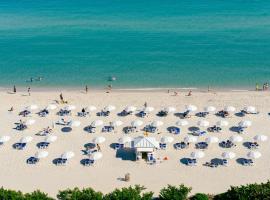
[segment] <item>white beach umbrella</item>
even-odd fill
[[[145,112],[150,112],[154,111],[154,107],[146,107],[142,110]]]
[[[35,155],[35,157],[39,159],[47,157],[49,153],[46,151],[39,151],[41,152],[37,152]]]
[[[127,106],[125,109],[126,112],[132,112],[136,111],[137,108],[134,106]]]
[[[253,113],[257,112],[255,107],[253,106],[246,106],[248,107],[244,107],[244,111],[248,112],[249,113]]]
[[[221,120],[217,122],[217,126],[224,127],[229,125],[229,122],[224,120]]]
[[[90,159],[92,160],[96,160],[94,161],[99,160],[103,157],[103,154],[100,152],[95,152],[91,154],[90,155]]]
[[[268,140],[268,137],[265,135],[256,135],[253,139],[256,141],[262,141],[263,142]]]
[[[118,142],[121,144],[123,144],[128,143],[132,141],[132,138],[128,136],[124,136],[120,138],[119,138]]]
[[[236,154],[233,152],[224,152],[220,155],[225,159],[232,159],[236,157]]]
[[[25,124],[29,126],[35,124],[36,121],[33,119],[28,119]]]
[[[104,110],[105,111],[109,111],[110,112],[116,109],[116,107],[112,105],[109,105],[105,107]]]
[[[198,121],[197,125],[203,127],[208,127],[210,123],[208,121],[204,120],[199,120],[201,121]]]
[[[101,136],[100,136],[98,137],[97,137],[93,139],[93,143],[98,144],[104,143],[106,140],[106,138]]]
[[[254,159],[252,158],[256,159],[261,157],[262,155],[260,152],[256,151],[250,151],[249,153],[248,151],[247,157],[251,158]]]
[[[208,106],[204,108],[204,111],[207,112],[213,112],[217,109],[213,106]]]
[[[163,136],[161,139],[161,143],[172,143],[174,140],[174,138],[169,136]]]
[[[234,135],[230,137],[229,140],[234,143],[239,143],[243,141],[243,137],[242,137],[238,135]]]
[[[46,137],[44,141],[49,143],[54,142],[57,140],[57,136],[51,135],[50,135]]]
[[[179,126],[186,126],[190,123],[186,120],[180,120],[176,122],[176,125]]]
[[[204,140],[208,143],[218,143],[219,141],[219,139],[217,137],[213,136],[207,138]]]
[[[184,139],[185,142],[189,143],[193,143],[197,142],[198,138],[194,136],[188,135],[190,136],[186,136]]]
[[[97,111],[96,110],[98,109],[94,106],[91,105],[86,108],[89,112]]]
[[[68,105],[63,109],[70,110],[75,110],[76,108],[76,106],[72,105]]]
[[[25,136],[21,138],[20,141],[22,143],[28,143],[32,141],[33,139],[33,137],[29,136]]]
[[[171,106],[167,106],[169,107],[165,107],[164,110],[165,111],[169,113],[175,112],[176,110],[176,108]]]
[[[0,139],[0,143],[5,143],[9,141],[11,137],[9,136],[1,136]]]
[[[33,110],[37,110],[38,108],[38,106],[34,104],[29,106],[25,109]]]
[[[158,120],[154,121],[151,123],[152,128],[153,127],[159,127],[163,125],[164,123],[162,121]]]
[[[92,122],[91,125],[92,127],[96,127],[101,126],[103,125],[103,121],[101,120],[96,120]]]
[[[197,159],[202,158],[206,155],[205,154],[203,151],[194,151],[196,152],[192,152],[190,156],[193,158]]]
[[[82,124],[81,123],[80,121],[71,121],[69,124],[69,126],[74,127],[78,127]]]
[[[197,110],[197,107],[194,105],[190,105],[192,104],[188,105],[185,106],[186,110],[191,111],[189,112],[193,112]]]
[[[70,159],[75,156],[75,153],[71,151],[68,151],[64,153],[61,155],[62,160],[63,159]]]
[[[51,110],[55,110],[57,107],[57,105],[53,104],[49,104],[46,108],[46,109]]]
[[[252,122],[248,120],[243,120],[245,121],[241,121],[239,124],[239,126],[244,127],[250,127],[252,124]]]
[[[224,111],[231,112],[235,112],[236,108],[232,106],[226,106],[224,109]]]
[[[132,127],[138,127],[143,125],[143,121],[139,120],[136,120],[131,122]]]
[[[111,122],[111,125],[114,127],[118,127],[123,125],[123,122],[119,120],[118,120]]]

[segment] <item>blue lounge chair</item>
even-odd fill
[[[15,145],[14,143],[14,148],[18,150],[22,150],[26,147],[26,143],[16,143]]]
[[[35,157],[31,157],[27,159],[27,164],[35,164],[40,161],[39,160],[39,159]]]
[[[160,143],[160,149],[165,150],[167,148],[167,144],[165,143]]]

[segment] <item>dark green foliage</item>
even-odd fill
[[[19,191],[10,190],[4,189],[3,186],[0,190],[0,199],[3,200],[24,200],[24,195]]]
[[[36,191],[35,191],[31,193],[27,193],[24,195],[24,199],[27,200],[52,200],[54,199],[50,197],[49,198],[47,194],[42,192],[38,190]]]
[[[208,195],[202,193],[198,193],[196,194],[189,199],[191,200],[209,200]]]
[[[145,190],[145,188],[139,185],[135,185],[134,189],[133,187],[124,188],[120,189],[116,189],[112,192],[106,195],[105,194],[104,200],[152,200],[153,196],[153,193],[151,192],[142,193],[143,190]]]
[[[60,190],[57,196],[57,198],[60,200],[102,200],[103,198],[103,194],[101,192],[97,192],[92,189],[93,188],[88,188],[81,190],[77,188],[72,189],[74,190],[69,189],[61,191]]]
[[[169,185],[161,190],[159,195],[159,199],[164,200],[186,200],[188,197],[189,192],[190,194],[191,188],[186,187],[182,184],[178,186],[179,187]]]

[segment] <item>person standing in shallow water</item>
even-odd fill
[[[14,85],[13,89],[13,93],[16,93],[16,86]]]
[[[30,95],[30,90],[31,90],[29,86],[27,90],[28,92],[29,97],[31,94]]]
[[[85,89],[86,95],[88,92],[88,86],[86,84]]]

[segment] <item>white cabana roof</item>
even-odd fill
[[[157,141],[156,140],[154,137],[138,137],[134,139],[133,143],[132,147],[133,145],[133,148],[159,148],[159,142]]]

